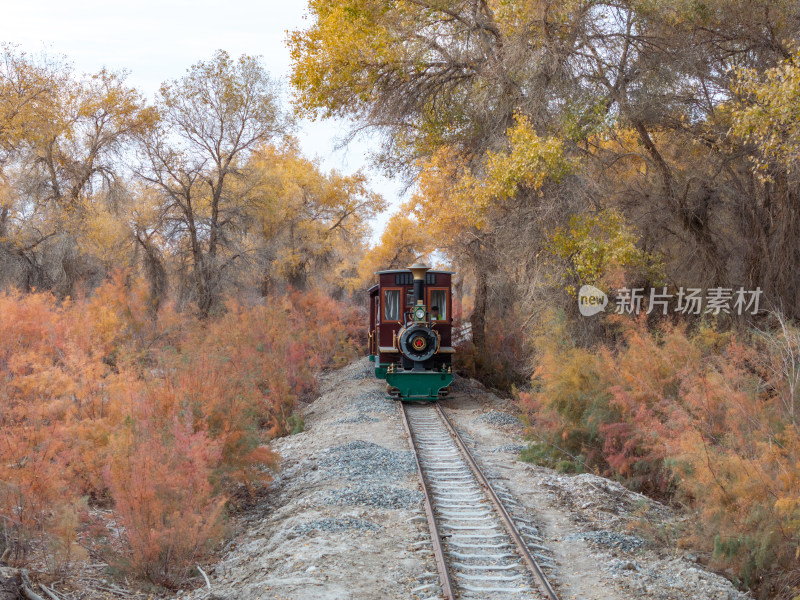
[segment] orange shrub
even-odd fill
[[[114,434],[107,470],[108,483],[114,502],[114,511],[124,532],[123,546],[126,551],[118,560],[122,565],[154,582],[170,587],[180,584],[197,561],[216,540],[221,532],[220,517],[225,498],[214,490],[211,482],[213,472],[220,459],[219,446],[202,431],[194,432],[191,423],[183,423],[176,419],[169,426],[159,427],[145,417],[125,424]]]
[[[107,375],[107,367],[91,353],[66,316],[74,309],[69,304],[59,307],[51,296],[40,294],[25,296],[9,294],[0,296],[0,444],[0,515],[6,539],[12,541],[12,547],[7,548],[13,561],[24,562],[33,537],[47,532],[56,525],[54,517],[69,499],[71,452],[70,443],[71,423],[80,418],[86,405],[98,403],[97,378]]]
[[[314,394],[318,369],[351,359],[357,352],[358,314],[315,290],[268,299],[264,306],[245,306],[231,300],[221,315],[203,322],[166,304],[154,315],[142,285],[119,273],[98,289],[91,298],[59,303],[49,294],[0,294],[0,552],[23,564],[33,548],[70,546],[57,540],[73,540],[78,522],[74,515],[82,497],[112,506],[123,536],[115,542],[116,562],[163,585],[177,585],[219,533],[225,496],[240,486],[249,491],[269,477],[278,460],[265,444],[271,437],[288,433],[297,402]]]
[[[531,434],[539,441],[526,452],[527,457],[567,469],[591,469],[663,498],[678,497],[695,508],[702,534],[694,540],[699,543],[715,540],[712,550],[720,567],[732,567],[748,586],[761,581],[766,594],[790,598],[799,591],[777,583],[800,575],[796,559],[800,546],[800,430],[798,423],[796,385],[800,380],[800,333],[788,324],[766,333],[742,332],[740,342],[732,335],[702,325],[690,335],[683,326],[667,325],[650,332],[644,322],[619,321],[624,330],[623,340],[611,348],[584,349],[574,346],[560,320],[554,317],[536,341],[538,351],[533,390],[519,395],[519,404],[527,415]]]

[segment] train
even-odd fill
[[[430,402],[445,397],[453,380],[452,363],[454,352],[452,344],[452,285],[453,271],[433,270],[420,262],[406,269],[385,270],[377,272],[378,283],[369,289],[369,330],[368,337],[370,361],[374,362],[374,371],[377,378],[386,380],[387,397],[406,402],[415,401]]]

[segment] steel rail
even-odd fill
[[[412,449],[424,497],[424,507],[433,545],[435,560],[439,574],[444,600],[455,600],[452,581],[444,556],[444,551],[440,534],[436,521],[426,478],[421,466],[414,438],[408,420],[403,402],[398,402],[401,419]]]
[[[435,404],[436,409],[448,430],[466,459],[469,466],[481,485],[485,489],[497,512],[501,516],[507,531],[514,541],[523,560],[535,576],[540,586],[550,600],[558,600],[557,596],[542,570],[529,551],[519,531],[494,490],[463,441],[461,437],[448,418],[439,404]],[[410,434],[407,423],[405,423],[407,430]],[[417,464],[419,469],[419,460]],[[428,505],[426,501],[426,509]]]

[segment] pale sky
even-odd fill
[[[229,0],[223,3],[206,0],[134,0],[130,2],[106,2],[98,0],[17,0],[4,3],[0,26],[0,42],[13,42],[29,54],[65,55],[78,73],[94,73],[104,66],[112,70],[127,69],[130,82],[151,99],[161,82],[181,77],[189,66],[201,60],[208,60],[216,49],[223,49],[233,56],[243,54],[260,55],[272,76],[283,80],[288,97],[289,52],[284,42],[287,31],[307,27],[306,2],[302,0],[261,0]],[[366,154],[375,148],[368,139],[354,141],[345,150],[334,151],[334,145],[347,129],[343,124],[330,122],[302,122],[298,133],[303,151],[307,156],[319,158],[326,169],[334,168],[348,174],[362,167],[369,173],[373,189],[379,192],[394,206],[398,205],[401,183],[389,180],[367,168]],[[384,214],[375,222],[373,239],[377,238],[388,215]]]

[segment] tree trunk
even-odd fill
[[[453,302],[454,312],[455,314],[455,299],[459,299],[459,306],[461,306],[460,302],[463,297],[463,284],[464,280],[463,275],[459,274],[455,279],[453,283]],[[460,320],[464,319],[463,318],[463,311],[459,310],[458,315],[454,314],[451,316]]]
[[[797,247],[800,234],[800,221],[797,210],[797,194],[791,189],[785,173],[777,173],[775,177],[770,205],[770,230],[769,268],[764,271],[762,277],[761,288],[771,292],[771,301],[779,306],[788,317],[797,318],[800,313],[797,295],[797,277],[800,252]]]
[[[149,301],[150,305],[149,308],[152,314],[156,314],[166,294],[167,288],[167,272],[163,260],[157,247],[152,244],[148,239],[140,237],[137,233],[136,239],[144,252],[144,259],[145,269],[149,283],[150,293]]]
[[[198,296],[198,305],[200,318],[204,319],[208,317],[215,303],[215,294],[213,282],[211,278],[211,268],[203,256],[200,263],[196,270],[195,274]]]
[[[470,320],[472,328],[472,342],[479,355],[483,355],[486,350],[485,325],[487,302],[487,281],[485,269],[478,266],[474,270],[476,282],[474,308]]]
[[[7,237],[8,225],[9,208],[4,205],[0,211],[0,238],[4,238]]]
[[[193,276],[196,288],[198,308],[200,317],[204,319],[208,316],[216,301],[213,277],[214,262],[215,258],[203,252],[198,238],[196,224],[191,210],[187,214],[187,223],[190,236],[192,258],[194,271]],[[191,209],[191,205],[187,204]]]

